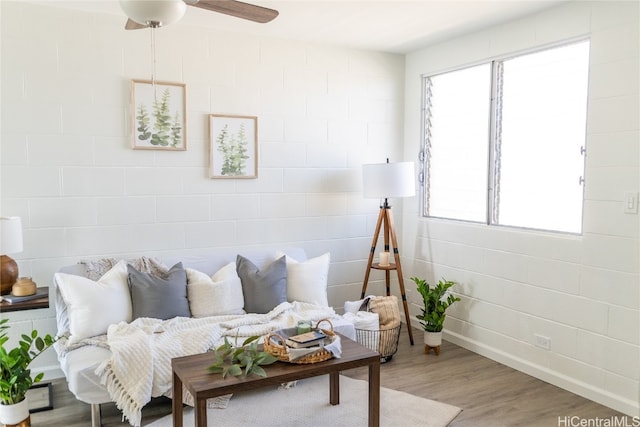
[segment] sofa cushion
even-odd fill
[[[287,280],[287,300],[291,302],[297,301],[310,303],[325,307],[328,306],[327,287],[330,258],[330,254],[326,253],[322,255],[303,261],[299,261],[290,256],[286,256]],[[279,253],[280,256],[285,256],[285,253]]]
[[[186,268],[187,278],[187,291],[191,315],[196,318],[203,317],[220,315],[243,314],[244,300],[241,281],[237,273],[235,262],[231,262],[219,270],[211,277],[206,274],[194,269]]]
[[[97,280],[120,261],[120,259],[111,257],[112,258],[104,258],[93,260],[81,260],[78,262],[86,268],[86,277],[93,280]],[[156,275],[165,275],[170,268],[157,258],[151,258],[144,256],[141,257],[128,259],[125,261],[140,271],[152,273]]]
[[[244,299],[244,310],[249,313],[267,313],[279,304],[283,302],[287,301],[286,276],[287,271],[285,257],[281,257],[260,269],[248,259],[241,255],[237,255],[236,266],[238,275],[241,280]]]
[[[127,283],[127,263],[123,259],[97,281],[91,280],[85,277],[63,273],[55,273],[54,278],[58,289],[66,305],[69,322],[69,343],[76,343],[83,339],[99,335],[105,334],[109,326],[123,321],[129,323],[132,319],[132,310],[131,299]]]
[[[132,266],[128,264],[128,277],[132,306],[132,318],[148,317],[165,320],[175,317],[190,317],[189,305],[187,295],[187,275],[181,263],[177,263],[166,273],[166,277],[161,277],[148,273],[141,272]]]

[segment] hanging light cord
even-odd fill
[[[157,98],[156,93],[156,59],[155,36],[155,31],[156,27],[153,25],[150,26],[151,32],[151,58],[152,76],[151,74],[152,86],[155,100]]]

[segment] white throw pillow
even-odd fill
[[[244,298],[241,281],[236,271],[236,266],[233,261],[222,268],[211,277],[204,273],[190,268],[186,268],[187,276],[187,292],[191,315],[196,318],[220,315],[240,314],[244,314]]]
[[[105,334],[109,326],[123,321],[131,322],[132,310],[131,299],[127,281],[127,262],[123,259],[97,281],[90,280],[86,277],[63,273],[55,273],[54,277],[59,291],[66,305],[69,321],[69,344],[76,343],[83,339],[99,335]]]
[[[326,253],[315,258],[309,259],[305,261],[298,261],[289,256],[286,256],[287,275],[287,300],[290,302],[297,301],[311,303],[319,306],[328,307],[327,287],[330,258],[330,253]],[[286,255],[280,251],[277,256],[281,256]]]
[[[363,299],[355,301],[345,301],[343,308],[345,313],[351,313],[355,314],[359,311],[368,311],[369,305],[369,301],[376,296],[369,295]]]

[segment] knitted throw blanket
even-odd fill
[[[109,327],[107,334],[107,341],[112,353],[111,358],[104,362],[95,372],[106,386],[111,398],[132,426],[141,426],[141,408],[153,398],[162,395],[171,397],[172,379],[171,358],[201,353],[221,344],[226,336],[234,343],[235,336],[241,342],[247,337],[256,335],[263,336],[275,330],[295,326],[298,320],[306,319],[315,321],[337,316],[332,308],[297,302],[291,303],[283,302],[268,313],[208,317],[204,318],[175,318],[163,321],[149,318],[139,318],[130,323],[123,322]],[[193,406],[193,398],[185,392],[183,402]]]

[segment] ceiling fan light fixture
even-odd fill
[[[178,21],[183,17],[186,10],[186,5],[183,0],[120,0],[120,6],[127,16],[132,20],[140,24],[157,27],[171,24]]]

